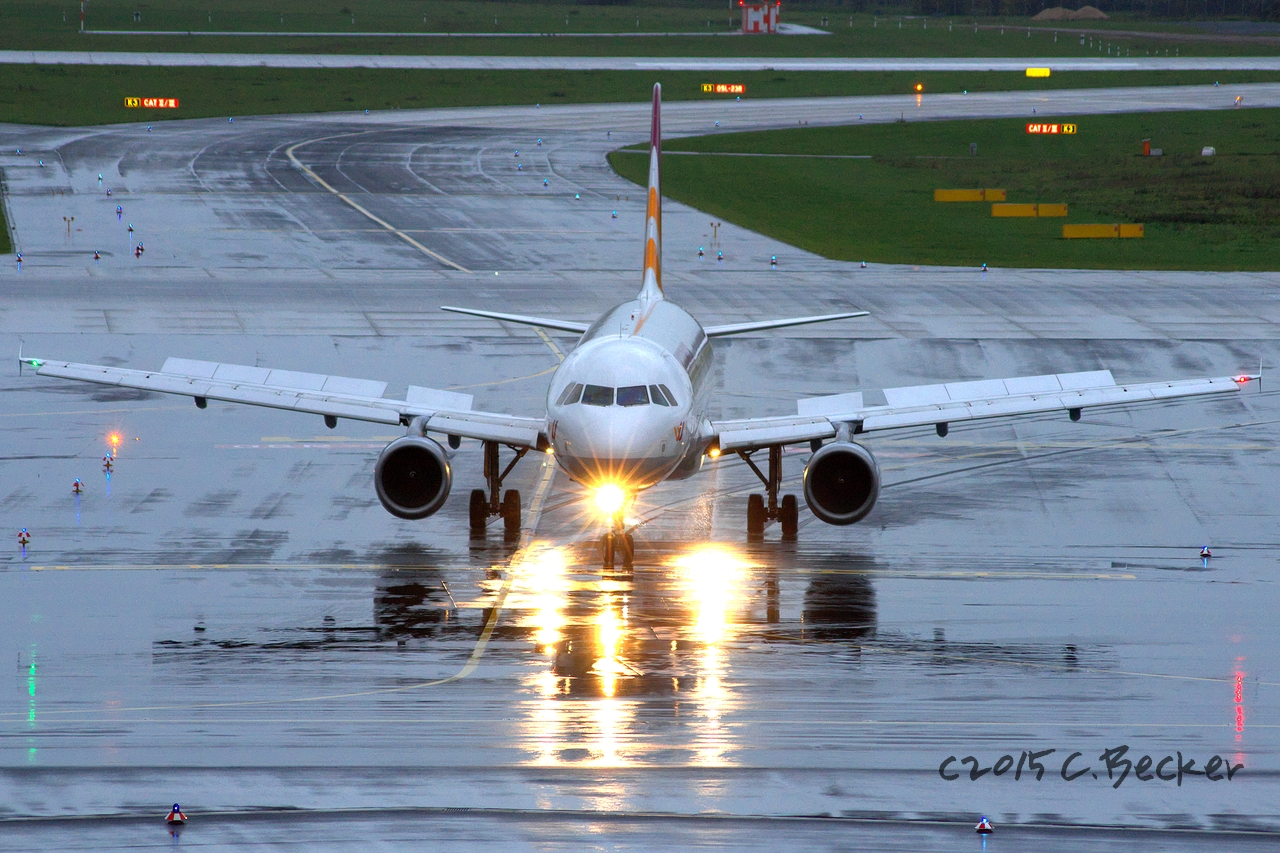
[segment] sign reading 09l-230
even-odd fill
[[[700,85],[702,93],[727,94],[740,95],[745,93],[745,84],[720,84],[705,83]]]

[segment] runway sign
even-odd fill
[[[705,83],[700,85],[702,93],[727,94],[732,94],[736,95],[745,94],[745,84],[717,84]]]
[[[179,108],[179,99],[175,98],[149,98],[125,97],[125,108]]]
[[[1030,123],[1026,125],[1026,133],[1031,134],[1045,135],[1074,134],[1077,132],[1077,125],[1073,124],[1041,123]]]
[[[1050,68],[1044,67],[1028,67],[1026,70],[1026,77],[1031,78],[1046,78],[1050,77],[1051,72]]]

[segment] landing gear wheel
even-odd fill
[[[613,569],[615,562],[615,536],[613,532],[608,532],[602,535],[600,542],[603,561],[603,568],[608,569]]]
[[[519,539],[521,522],[521,499],[519,491],[513,489],[506,492],[502,500],[501,513],[504,523],[504,534],[507,540]]]
[[[488,511],[488,502],[482,489],[471,490],[469,508],[470,530],[472,536],[481,537],[485,534]]]
[[[622,562],[624,567],[629,569],[633,567],[635,546],[634,539],[631,533],[622,534],[620,544],[622,551]]]
[[[793,541],[797,538],[798,526],[798,507],[797,498],[793,495],[783,495],[779,515],[782,537],[786,541]]]
[[[762,538],[766,519],[763,495],[757,494],[751,494],[748,499],[747,520],[747,532],[749,538]]]

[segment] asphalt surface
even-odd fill
[[[0,52],[0,64],[326,68],[529,70],[702,71],[714,72],[761,71],[1009,71],[1020,72],[1029,67],[1049,67],[1055,71],[1231,71],[1280,70],[1280,56],[1154,57],[1016,57],[998,58],[788,57],[762,58],[511,56],[280,54],[94,51],[38,51],[4,50]]]
[[[991,850],[1261,848],[1278,832],[1276,729],[1277,402],[1272,390],[1109,413],[871,438],[887,484],[869,519],[852,528],[826,527],[803,510],[798,543],[745,541],[750,470],[734,459],[644,494],[632,514],[639,555],[632,574],[603,573],[580,492],[539,458],[525,458],[510,477],[528,512],[521,542],[468,539],[465,495],[482,482],[480,447],[465,442],[454,460],[454,498],[429,521],[399,522],[379,507],[369,477],[390,429],[341,421],[332,433],[308,417],[17,376],[12,367],[0,381],[0,511],[10,538],[27,526],[31,545],[0,552],[0,652],[15,665],[0,711],[0,851],[73,845],[109,849],[172,842],[159,818],[177,800],[193,819],[176,841],[228,848],[266,843],[312,849],[476,843],[512,848],[946,849],[969,843],[979,814],[997,822]],[[0,266],[0,351],[141,368],[178,355],[372,378],[468,390],[484,409],[540,414],[548,375],[572,337],[437,312],[440,303],[588,319],[637,290],[642,195],[607,169],[604,152],[645,138],[644,107],[610,106],[185,122],[76,130],[0,127],[7,209],[26,263]],[[718,342],[715,380],[721,416],[789,413],[797,396],[928,382],[1110,367],[1121,381],[1214,375],[1280,362],[1278,274],[1142,273],[870,267],[833,263],[725,224],[713,235],[703,214],[668,202],[664,223],[667,294],[709,323],[864,307],[870,318]],[[1148,96],[1153,109],[1280,101],[1280,86],[926,99],[920,117],[1118,110]],[[669,105],[663,121],[672,134],[850,120],[850,110],[891,121],[904,99]],[[1241,764],[1228,779],[1108,777],[1103,751],[1126,745],[1137,756]],[[968,773],[1044,749],[1045,772]],[[805,452],[785,456],[786,490],[799,493]],[[122,437],[109,480],[101,466],[112,432]],[[724,264],[696,260],[697,244],[725,251]],[[132,256],[127,224],[148,248]]]

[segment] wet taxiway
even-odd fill
[[[180,843],[364,846],[407,838],[557,850],[590,837],[600,845],[926,849],[972,844],[971,821],[990,814],[1004,849],[1103,849],[1133,842],[1132,835],[1061,827],[1130,827],[1166,850],[1208,843],[1250,849],[1278,830],[1276,727],[1277,406],[1272,391],[1084,416],[870,438],[887,483],[874,513],[856,528],[828,528],[803,511],[799,542],[745,541],[745,496],[757,488],[746,465],[728,459],[643,495],[632,513],[639,553],[633,572],[603,573],[593,544],[597,529],[574,486],[533,455],[511,475],[528,508],[520,542],[468,538],[465,492],[481,483],[480,448],[465,442],[454,461],[454,498],[431,520],[408,524],[385,514],[371,489],[371,465],[395,430],[343,421],[330,433],[317,418],[59,382],[8,371],[0,383],[0,509],[12,547],[0,555],[0,649],[15,666],[0,709],[0,819],[0,851],[91,839],[100,850],[169,841],[159,817],[176,800],[193,816]],[[540,414],[547,378],[572,338],[437,312],[440,303],[587,319],[637,289],[641,208],[635,188],[611,175],[603,151],[643,138],[642,108],[581,108],[188,123],[84,130],[3,129],[6,200],[27,263],[0,270],[2,348],[41,356],[144,367],[176,355],[324,372],[468,390],[480,408]],[[1277,275],[870,268],[825,261],[728,225],[715,232],[726,262],[695,260],[712,238],[703,214],[669,204],[665,217],[667,293],[709,323],[864,307],[869,318],[718,343],[715,393],[722,416],[788,413],[798,396],[925,382],[1110,367],[1121,380],[1221,374],[1279,361]],[[744,108],[735,127],[848,120],[849,101]],[[672,105],[672,132],[694,133],[728,105]],[[1115,108],[1124,97],[1051,94],[1056,109]],[[1017,95],[951,104],[1013,115],[1031,102]],[[785,455],[787,490],[798,493],[805,453]],[[1215,106],[1223,91],[1177,92],[1182,103]],[[882,120],[896,115],[896,100],[859,99]],[[113,432],[122,438],[109,479],[101,464]],[[129,253],[128,223],[148,246],[141,259]],[[283,823],[244,810],[297,810]],[[25,554],[11,538],[21,526],[32,533]]]

